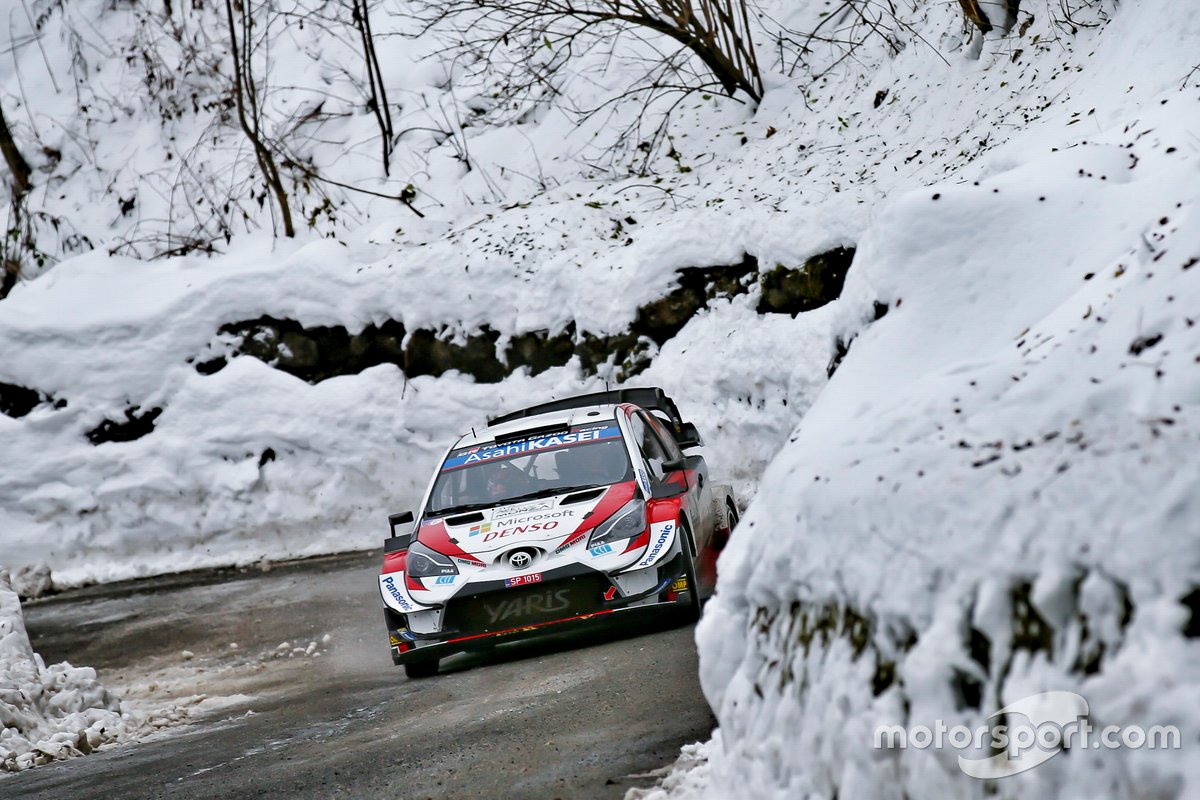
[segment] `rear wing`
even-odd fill
[[[621,389],[587,394],[540,404],[489,419],[489,427],[543,414],[593,406],[630,403],[651,411],[658,411],[667,418],[671,432],[681,448],[702,446],[703,442],[693,424],[683,421],[675,403],[658,387]]]

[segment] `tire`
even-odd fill
[[[432,677],[437,674],[439,666],[439,662],[437,659],[406,663],[404,666],[406,676],[410,679],[423,679]]]
[[[681,540],[681,552],[684,557],[684,573],[688,583],[687,593],[690,599],[688,605],[680,607],[680,615],[683,622],[687,624],[693,624],[699,621],[702,608],[695,566],[695,556],[692,551],[691,538],[687,528],[683,526]]]
[[[731,499],[726,497],[714,498],[713,511],[714,536],[710,545],[715,552],[720,553],[725,547],[733,530],[739,521],[738,513]]]

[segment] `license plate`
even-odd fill
[[[534,573],[526,575],[519,575],[505,580],[505,587],[513,587],[539,583],[541,582],[543,577],[542,573]]]

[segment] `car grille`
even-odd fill
[[[600,575],[585,575],[578,577],[553,581],[526,587],[499,590],[467,598],[450,601],[447,605],[444,620],[444,630],[466,633],[492,632],[561,619],[602,608],[602,594],[611,584]]]

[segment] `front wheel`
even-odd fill
[[[413,679],[422,679],[432,677],[437,674],[439,666],[439,662],[436,658],[431,660],[412,662],[404,664],[405,673],[408,678]]]
[[[690,542],[691,538],[686,528],[681,528],[681,553],[683,557],[684,574],[687,581],[689,600],[688,604],[680,609],[683,621],[690,624],[699,621],[701,614],[701,600],[695,565],[695,556]]]

